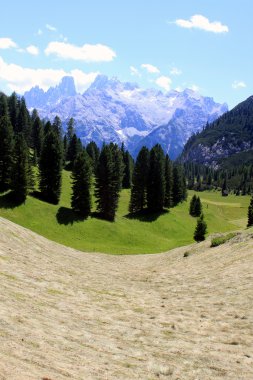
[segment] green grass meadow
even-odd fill
[[[193,242],[193,235],[196,224],[196,218],[191,217],[188,212],[192,191],[188,191],[188,201],[160,215],[156,215],[152,218],[143,216],[139,218],[133,218],[128,215],[128,206],[130,194],[129,190],[122,190],[116,221],[112,223],[91,217],[83,221],[77,220],[70,208],[70,198],[71,194],[70,173],[65,171],[63,175],[63,183],[61,200],[59,205],[52,205],[31,196],[28,197],[25,204],[15,207],[7,202],[5,195],[0,195],[0,215],[49,239],[86,252],[98,252],[116,254],[132,254],[155,253],[166,251],[175,247],[189,244]],[[232,231],[245,228],[247,223],[247,210],[250,200],[249,196],[234,196],[222,197],[219,191],[198,193],[201,199],[209,233]]]

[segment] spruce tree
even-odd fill
[[[165,197],[165,160],[164,153],[159,143],[152,148],[150,152],[149,169],[147,184],[147,204],[149,211],[154,212],[159,212],[163,210],[164,203]]]
[[[204,217],[202,213],[201,216],[198,218],[197,223],[194,234],[194,239],[196,242],[200,242],[205,240],[205,236],[207,232],[207,225],[204,219]]]
[[[88,155],[85,150],[78,154],[74,162],[72,174],[72,190],[71,205],[72,209],[80,215],[85,218],[90,214],[91,210],[91,196],[90,192],[91,180],[91,169],[90,160]]]
[[[58,134],[53,131],[49,131],[45,136],[39,162],[40,181],[39,186],[43,199],[56,205],[59,201],[61,190],[62,161],[62,149],[61,142],[59,138]]]
[[[11,96],[8,99],[8,104],[10,120],[13,128],[14,132],[17,131],[17,127],[18,111],[18,98],[15,92],[13,92]]]
[[[36,156],[39,157],[41,153],[43,142],[44,133],[42,124],[40,119],[38,116],[34,119],[32,127],[32,133],[33,147],[36,153]]]
[[[248,209],[248,220],[247,227],[249,227],[253,226],[253,197],[251,197],[250,203]]]
[[[81,141],[79,138],[77,138],[76,134],[74,134],[69,144],[68,148],[67,157],[67,161],[69,162],[68,166],[70,170],[71,168],[72,170],[74,162],[77,156],[83,149]]]
[[[0,119],[0,192],[7,190],[10,186],[13,156],[13,130],[8,116],[2,116]]]
[[[100,156],[98,166],[96,174],[95,195],[96,197],[97,211],[100,215],[103,218],[110,221],[114,221],[118,204],[119,196],[121,188],[122,179],[123,173],[123,163],[121,151],[119,149],[116,144],[103,145]]]
[[[182,166],[176,165],[173,168],[173,202],[174,206],[183,201],[187,198],[186,184],[185,177],[184,175]]]
[[[100,151],[97,145],[94,141],[92,141],[86,145],[86,150],[91,160],[92,164],[93,172],[96,173],[96,171],[98,163],[100,152]]]
[[[132,213],[138,212],[143,210],[147,203],[147,181],[149,169],[149,150],[144,145],[140,151],[136,159],[133,172],[132,181],[131,195],[129,207],[129,211]]]
[[[133,161],[133,159],[128,151],[125,151],[122,153],[124,165],[124,171],[122,183],[122,187],[126,189],[127,189],[131,188],[132,182]]]
[[[195,208],[194,212],[194,216],[199,217],[201,215],[202,211],[202,205],[199,197],[196,197]]]
[[[168,154],[167,154],[165,158],[165,193],[164,206],[168,208],[174,207],[173,206],[173,166]]]
[[[24,202],[27,196],[29,187],[29,177],[30,173],[29,168],[29,153],[27,145],[25,140],[23,134],[18,134],[15,138],[14,154],[12,170],[12,177],[11,186],[13,193],[14,199],[18,202]]]
[[[195,208],[197,196],[194,194],[190,202],[189,213],[191,216],[195,216]]]
[[[28,111],[26,105],[24,97],[22,97],[19,101],[19,105],[17,121],[17,128],[16,132],[21,133],[23,133],[26,140],[28,146],[31,146],[31,127],[30,116]]]

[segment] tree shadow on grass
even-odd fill
[[[77,214],[70,208],[64,207],[60,207],[56,215],[57,222],[60,224],[69,225],[69,224],[73,225],[74,222],[78,222],[83,221],[87,218]]]
[[[165,209],[161,211],[157,212],[152,212],[146,209],[145,210],[138,212],[133,213],[129,213],[126,215],[124,215],[125,218],[130,219],[136,219],[142,222],[153,222],[155,221],[162,215],[169,213],[169,210]]]
[[[10,191],[1,195],[0,196],[0,208],[7,209],[13,209],[26,202],[23,200],[17,199],[12,191]]]

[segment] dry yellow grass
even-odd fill
[[[6,220],[0,218],[0,380],[39,380],[45,378],[53,380],[70,379],[76,380],[103,379],[180,379],[195,380],[218,379],[253,380],[253,240],[251,235],[239,235],[227,243],[216,248],[209,248],[210,241],[156,255],[122,256],[113,256],[98,254],[86,254],[54,243]],[[191,254],[187,257],[183,257],[186,250]]]

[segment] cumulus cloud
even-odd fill
[[[235,89],[245,88],[246,86],[245,82],[243,81],[239,81],[235,80],[232,84],[232,88]]]
[[[21,94],[28,90],[32,87],[37,85],[44,90],[46,90],[51,86],[57,85],[63,76],[69,75],[74,77],[75,82],[78,92],[82,92],[89,87],[99,73],[95,72],[86,73],[80,70],[72,70],[68,72],[61,69],[33,69],[24,67],[14,64],[7,64],[0,56],[0,79],[6,82],[8,87],[11,91],[15,91],[20,94]]]
[[[189,90],[190,89],[195,92],[199,92],[200,90],[199,86],[195,85],[197,84],[191,84],[193,85],[189,86]]]
[[[33,45],[29,45],[26,49],[27,52],[32,55],[37,55],[39,54],[39,50],[38,47],[37,47]]]
[[[185,28],[190,29],[194,28],[204,30],[209,32],[218,33],[224,33],[229,31],[229,27],[225,25],[218,21],[216,21],[210,22],[208,18],[202,15],[193,15],[189,20],[181,19],[176,19],[175,24],[181,27]]]
[[[170,75],[177,76],[181,75],[182,73],[182,71],[176,67],[173,67],[170,71]]]
[[[116,57],[116,53],[109,47],[101,44],[97,44],[93,45],[89,44],[85,44],[79,47],[69,43],[64,42],[60,42],[54,41],[55,42],[50,42],[45,50],[45,55],[50,55],[52,54],[64,59],[68,59],[77,60],[88,62],[101,62],[112,61]]]
[[[160,73],[160,71],[156,66],[149,64],[143,64],[142,63],[141,68],[146,69],[148,73],[157,74],[155,73]]]
[[[50,31],[56,32],[57,30],[57,28],[49,24],[46,24],[46,28]]]
[[[166,90],[167,91],[169,91],[171,86],[171,82],[172,82],[170,78],[166,76],[160,76],[160,77],[156,79],[155,83],[160,87]]]
[[[4,49],[15,48],[17,47],[17,44],[10,38],[0,38],[0,49]]]
[[[130,71],[132,76],[136,76],[140,77],[141,75],[139,72],[139,71],[136,67],[132,66],[130,66]]]

